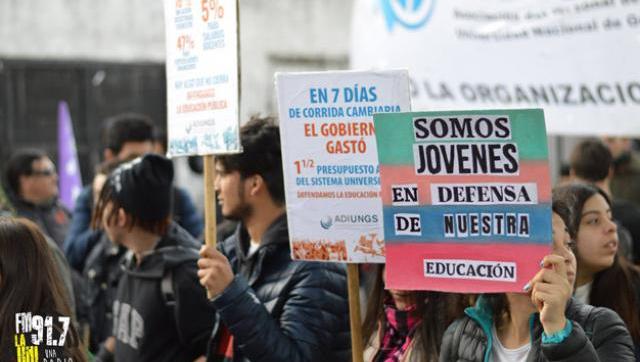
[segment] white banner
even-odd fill
[[[165,0],[165,19],[167,56],[166,63],[167,85],[168,147],[168,156],[179,156],[236,153],[241,151],[239,140],[238,30],[236,0]]]
[[[486,109],[498,108],[544,108],[548,133],[570,135],[607,134],[612,135],[640,135],[640,1],[634,0],[483,0],[356,0],[353,20],[351,62],[354,69],[408,68],[411,79],[413,107],[420,110]]]
[[[409,82],[407,72],[398,70],[378,72],[341,72],[285,73],[276,74],[276,86],[278,98],[288,223],[293,259],[359,263],[366,262],[384,263],[384,236],[382,226],[382,205],[380,199],[380,179],[373,119],[373,113],[410,111]]]

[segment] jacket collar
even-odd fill
[[[36,204],[26,200],[20,197],[14,193],[8,193],[7,196],[12,205],[17,208],[39,209],[46,210],[54,207],[58,205],[58,197],[53,198],[49,201],[40,204]]]
[[[190,260],[194,260],[198,258],[198,252],[196,244],[191,242],[191,238],[188,233],[174,222],[171,222],[168,232],[159,240],[154,249],[149,251],[145,256],[139,266],[136,263],[135,258],[132,252],[128,251],[123,261],[122,267],[127,274],[137,277],[146,278],[161,278],[164,274],[165,270],[176,266]]]
[[[476,302],[475,306],[466,308],[464,311],[465,314],[479,325],[483,331],[487,339],[487,343],[485,347],[484,356],[484,361],[489,361],[491,354],[491,347],[493,344],[493,337],[491,330],[493,323],[493,317],[491,307],[487,299],[484,295],[481,295]]]
[[[263,235],[260,246],[252,255],[248,256],[247,254],[250,241],[250,238],[244,224],[239,224],[235,234],[237,243],[234,246],[238,262],[238,268],[237,272],[246,277],[250,286],[256,282],[261,274],[264,260],[266,254],[282,247],[288,248],[289,238],[287,224],[286,213],[282,213],[268,228]]]
[[[286,213],[284,213],[274,220],[274,221],[266,230],[262,238],[260,246],[254,255],[259,253],[260,249],[273,245],[282,244],[288,244],[289,240]],[[250,258],[247,254],[249,247],[250,237],[244,224],[240,223],[235,232],[237,242],[235,246],[236,252],[239,260],[244,261]]]
[[[485,334],[487,341],[484,353],[484,361],[490,361],[491,353],[491,346],[493,346],[493,340],[492,327],[494,323],[492,310],[487,297],[481,294],[476,302],[475,306],[466,308],[464,311],[465,314],[479,325]],[[530,336],[532,347],[535,342],[540,336],[540,331],[541,327],[538,316],[538,313],[532,313],[529,318]],[[568,311],[573,298],[568,301],[567,309]],[[569,319],[568,314],[566,319]]]

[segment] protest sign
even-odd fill
[[[379,200],[379,174],[373,120],[373,113],[409,111],[410,107],[409,87],[407,71],[349,72],[281,73],[276,75],[276,85],[278,97],[288,222],[293,259],[358,263],[384,261],[384,248],[382,226],[382,212]]]
[[[425,0],[355,0],[350,65],[355,68],[401,67],[410,70],[413,107],[431,111],[457,109],[544,108],[549,134],[575,135],[604,134],[629,136],[640,135],[637,116],[640,110],[640,78],[637,68],[640,58],[640,49],[637,45],[640,34],[640,1],[549,0],[545,1],[529,0],[504,1],[500,0],[451,0],[447,1]]]
[[[384,208],[384,226],[387,249],[387,287],[402,290],[431,290],[455,292],[519,292],[540,268],[541,259],[550,252],[551,232],[551,197],[544,116],[541,109],[521,110],[488,110],[378,114],[374,116],[381,175],[381,189]]]
[[[166,34],[167,112],[168,156],[203,155],[205,198],[205,243],[210,246],[216,245],[215,171],[215,154],[237,153],[242,151],[239,136],[239,104],[240,90],[239,86],[238,9],[238,0],[219,0],[203,1],[181,0],[164,0]]]
[[[167,77],[168,156],[206,155],[232,153],[240,152],[239,132],[238,39],[237,2],[233,0],[200,1],[182,0],[165,0],[166,47],[167,51],[166,71]]]

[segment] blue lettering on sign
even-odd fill
[[[435,7],[436,0],[381,0],[381,5],[389,32],[393,29],[394,24],[397,23],[405,27],[405,28],[414,30],[422,27],[428,22],[432,15]]]
[[[224,131],[223,136],[224,141],[225,145],[225,148],[227,151],[234,150],[238,149],[238,141],[237,128],[235,127],[229,127]]]
[[[173,155],[177,155],[192,154],[197,153],[198,146],[198,142],[196,136],[180,139],[174,139],[169,142],[169,153]]]

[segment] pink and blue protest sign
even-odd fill
[[[541,259],[550,252],[551,234],[551,192],[544,115],[541,109],[497,110],[375,114],[374,119],[380,167],[386,258],[387,288],[404,290],[430,290],[456,292],[518,292],[539,271]]]

